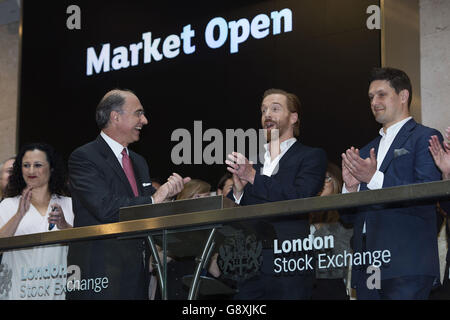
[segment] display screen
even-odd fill
[[[237,140],[232,133],[258,131],[261,127],[261,100],[265,89],[278,88],[297,94],[302,104],[299,140],[306,145],[323,148],[327,152],[329,160],[340,165],[341,153],[351,146],[360,147],[376,136],[379,126],[373,119],[368,100],[368,77],[371,69],[380,65],[380,30],[368,28],[368,7],[380,4],[375,0],[331,0],[241,1],[237,3],[210,1],[191,2],[141,1],[67,1],[47,2],[23,0],[19,114],[19,145],[40,141],[50,143],[67,159],[74,149],[95,139],[99,132],[95,122],[95,108],[105,93],[114,88],[125,88],[134,91],[144,107],[149,124],[142,129],[140,140],[129,147],[147,159],[151,176],[163,181],[173,172],[207,181],[214,186],[226,171],[225,158],[229,149],[236,149]],[[249,138],[245,142],[247,156],[254,142]]]

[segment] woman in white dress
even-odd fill
[[[52,147],[46,144],[31,144],[22,148],[17,157],[6,190],[6,197],[0,204],[0,237],[8,237],[66,229],[72,227],[74,218],[71,198],[66,196],[66,175],[61,158],[57,155]],[[1,296],[6,299],[22,300],[35,299],[65,299],[65,286],[67,274],[67,246],[57,244],[3,252],[2,262],[2,276],[0,280]]]

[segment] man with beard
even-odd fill
[[[428,149],[429,138],[436,134],[442,142],[442,135],[436,130],[416,123],[410,115],[409,109],[412,98],[412,88],[410,80],[406,73],[400,70],[391,68],[375,68],[370,75],[368,92],[371,109],[376,121],[383,125],[377,137],[360,150],[352,147],[342,154],[342,171],[344,183],[344,192],[353,192],[378,189],[440,180],[440,174]],[[356,213],[340,216],[354,224],[353,248],[355,252],[373,252],[377,250],[389,250],[391,259],[379,267],[380,285],[370,290],[366,280],[373,272],[368,271],[368,266],[352,266],[352,286],[356,287],[357,299],[427,299],[435,280],[439,278],[439,263],[438,254],[435,205],[415,202],[392,205],[381,205],[358,208]]]
[[[228,156],[226,162],[228,166],[227,170],[233,174],[233,191],[227,195],[241,205],[249,205],[317,196],[322,188],[327,165],[327,158],[324,150],[303,145],[299,140],[300,101],[296,95],[277,89],[271,89],[264,92],[261,108],[261,125],[266,131],[268,143],[265,145],[264,162],[253,165],[244,155],[234,152]],[[258,238],[263,244],[261,267],[257,275],[238,284],[239,291],[235,297],[237,299],[310,299],[314,276],[311,271],[279,273],[275,272],[273,248],[274,237],[280,244],[283,240],[302,239],[308,237],[310,230],[307,216],[297,216],[292,218],[276,218],[265,221],[255,221],[251,222]],[[268,227],[273,228],[273,234],[267,238]]]

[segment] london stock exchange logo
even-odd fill
[[[243,231],[240,230],[230,237],[227,237],[223,245],[219,247],[219,253],[218,264],[224,275],[227,278],[237,282],[241,282],[256,276],[259,272],[262,261],[262,245],[261,241],[257,241],[255,234],[246,235]]]
[[[11,278],[12,280],[12,271],[8,266],[7,264],[0,264],[0,299],[7,297],[9,292],[11,289],[12,283]]]

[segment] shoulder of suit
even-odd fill
[[[82,152],[91,152],[96,149],[97,141],[98,140],[94,140],[90,142],[76,148],[72,153],[73,154],[79,153]]]
[[[437,129],[433,128],[417,123],[416,128],[415,126],[415,130],[422,131],[433,134],[439,133],[439,131]]]
[[[97,156],[101,156],[104,158],[107,154],[107,152],[109,148],[105,141],[99,136],[96,139],[81,146],[75,149],[70,156],[69,159],[75,156],[92,159],[96,157]]]
[[[291,147],[295,147],[298,148],[298,151],[303,153],[306,152],[323,153],[325,153],[325,151],[323,148],[317,147],[308,146],[303,144],[298,141]]]

